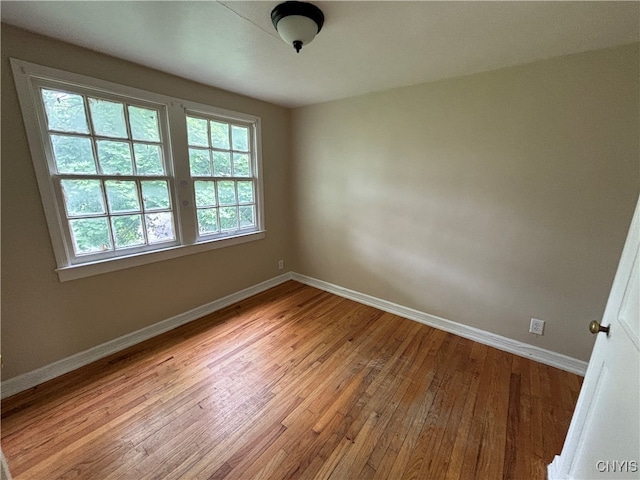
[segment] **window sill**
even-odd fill
[[[60,282],[64,282],[144,265],[216,249],[263,239],[267,236],[264,230],[234,237],[204,242],[193,245],[172,247],[162,250],[139,254],[78,265],[67,266],[56,269]]]

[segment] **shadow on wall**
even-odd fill
[[[336,252],[334,258],[315,256],[313,261],[321,268],[329,263],[339,270],[340,285],[428,313],[535,345],[539,339],[527,333],[529,319],[534,316],[548,320],[547,334],[556,338],[542,347],[580,357],[562,344],[576,344],[574,328],[554,329],[554,323],[564,322],[569,325],[588,317],[593,305],[580,305],[584,292],[577,278],[580,264],[589,260],[587,246],[581,245],[580,232],[571,225],[556,223],[555,219],[571,217],[568,207],[541,211],[518,197],[518,182],[514,180],[512,192],[484,196],[483,188],[476,188],[463,181],[458,186],[432,180],[408,185],[410,179],[388,182],[365,175],[336,178],[324,202],[313,202],[313,215],[322,225],[322,237],[313,241],[332,245],[324,251]],[[586,331],[582,342],[590,352],[592,340]]]

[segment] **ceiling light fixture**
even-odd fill
[[[271,13],[272,22],[274,26],[283,40],[294,47],[298,53],[303,45],[310,43],[321,29],[324,22],[324,16],[321,10],[313,4],[304,2],[294,1],[287,1],[280,4],[273,9]]]

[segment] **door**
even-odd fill
[[[593,479],[640,478],[640,319],[639,299],[640,293],[640,267],[639,263],[640,225],[640,203],[639,199],[601,323],[602,327],[609,327],[609,332],[599,331],[581,391],[562,451],[548,468],[549,479]]]

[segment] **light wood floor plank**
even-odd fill
[[[581,378],[292,281],[274,288],[20,394],[2,402],[2,447],[15,479],[201,479],[215,480],[278,479],[452,479],[545,478],[545,467],[560,450],[581,385]]]

